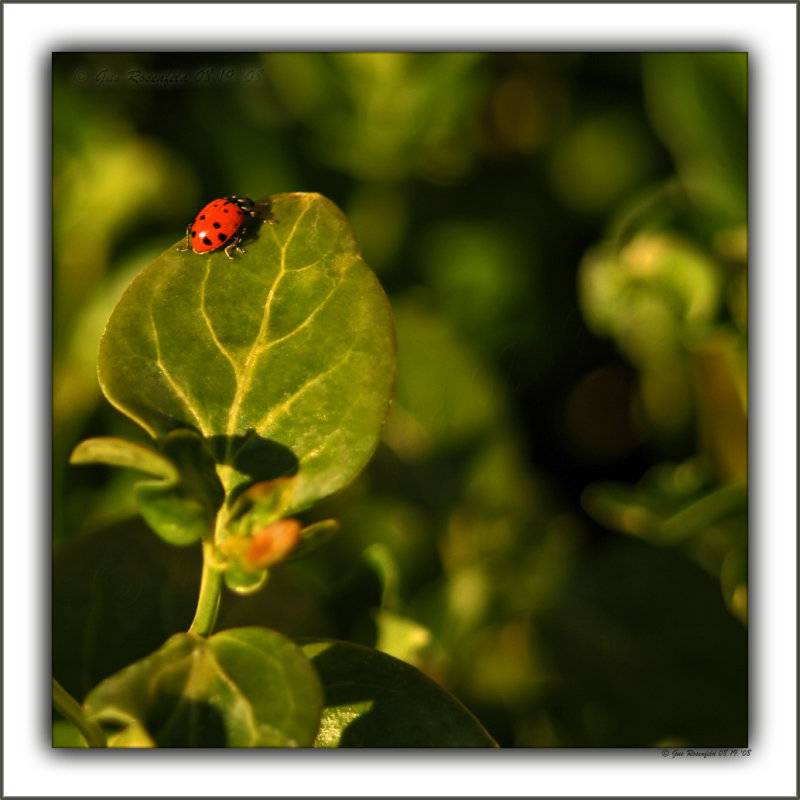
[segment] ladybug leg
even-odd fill
[[[191,250],[191,241],[190,239],[191,223],[187,225],[186,234],[186,247],[179,247],[177,248],[179,252],[186,252]]]
[[[263,207],[268,213],[271,209],[271,204],[268,202],[264,203],[255,203],[253,209],[250,213],[252,217],[259,218],[262,223],[274,224],[280,221],[277,219],[263,216],[255,207]]]
[[[226,255],[230,260],[234,260],[234,256],[231,251],[235,251],[241,253],[247,252],[240,246],[242,239],[242,234],[238,233],[228,246],[223,249]]]

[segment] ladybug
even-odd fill
[[[177,249],[182,252],[193,251],[201,255],[223,248],[228,259],[234,260],[233,251],[246,252],[240,245],[249,221],[257,216],[256,205],[268,205],[255,203],[248,197],[231,196],[214,200],[201,209],[194,222],[187,227],[187,238],[186,247]],[[275,219],[264,219],[263,222],[274,223]]]

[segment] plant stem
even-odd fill
[[[213,541],[203,541],[203,567],[199,594],[195,617],[189,629],[189,633],[205,637],[209,636],[213,630],[219,609],[221,589],[222,571],[213,565]]]
[[[107,747],[106,739],[101,727],[96,723],[87,719],[80,705],[60,684],[57,680],[53,677],[53,705],[56,710],[76,727],[86,741],[89,747]]]

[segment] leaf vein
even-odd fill
[[[237,636],[231,636],[236,644],[254,651],[263,658],[271,662],[275,665],[283,680],[284,684],[288,686],[288,682],[286,678],[286,666],[284,662],[273,653],[264,650],[248,641]],[[285,716],[291,719],[297,709],[297,703],[294,695],[291,691],[287,691],[283,696],[288,703],[288,710]],[[285,736],[285,732],[278,729],[279,733]],[[220,664],[218,663],[220,670],[224,672]]]
[[[293,403],[306,392],[318,383],[341,367],[349,358],[355,350],[355,341],[340,359],[328,368],[319,373],[311,379],[307,381],[291,395],[274,408],[258,422],[257,427],[262,436],[269,432],[269,426],[273,425],[277,417],[286,412]]]
[[[151,308],[150,313],[150,319],[156,351],[156,365],[163,375],[171,389],[195,419],[201,432],[205,435],[209,435],[208,428],[205,424],[201,415],[191,401],[189,396],[172,376],[161,358],[160,343],[158,334]]]
[[[219,679],[229,690],[232,694],[242,700],[246,711],[246,724],[249,729],[252,742],[257,738],[258,730],[256,719],[255,710],[252,703],[239,686],[227,672],[219,661],[216,653],[213,653],[212,661],[212,669],[216,672]]]
[[[345,273],[344,271],[341,278],[331,289],[329,293],[325,296],[313,310],[309,312],[305,319],[292,330],[280,337],[263,343],[258,349],[255,354],[256,358],[276,345],[291,338],[308,326],[334,295],[343,282]]]
[[[281,254],[279,271],[271,286],[266,299],[261,322],[257,336],[246,358],[242,372],[237,375],[237,389],[229,411],[227,429],[228,441],[226,447],[225,461],[231,464],[233,441],[233,435],[235,431],[243,398],[251,383],[252,375],[260,350],[264,344],[264,339],[267,333],[272,301],[281,279],[286,272],[285,259],[288,246],[291,241],[300,222],[311,206],[307,202],[304,209],[298,216],[286,240],[280,247]]]
[[[200,310],[205,323],[210,333],[214,343],[231,365],[231,366],[238,381],[239,368],[231,354],[222,344],[217,335],[206,309],[206,284],[210,274],[210,262],[207,262],[205,275],[201,285]]]

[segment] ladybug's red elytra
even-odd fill
[[[186,247],[178,249],[182,252],[191,250],[199,254],[205,254],[223,248],[227,258],[234,260],[233,251],[244,253],[245,251],[240,245],[249,221],[257,217],[256,206],[265,204],[256,203],[248,197],[231,196],[214,200],[201,209],[193,223],[188,226]],[[262,222],[275,223],[275,219],[262,219]]]

